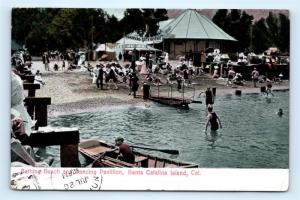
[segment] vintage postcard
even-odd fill
[[[125,190],[210,191],[286,191],[289,186],[289,123],[290,19],[288,10],[246,9],[170,9],[143,8],[139,9],[63,8],[12,8],[11,57],[11,188],[15,190]]]

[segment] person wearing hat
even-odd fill
[[[220,128],[218,127],[222,128],[221,121],[220,119],[214,111],[213,113],[213,107],[212,105],[208,105],[208,106],[207,110],[208,108],[207,120],[205,128],[205,132],[207,135],[207,131],[208,125],[210,125],[211,131],[216,131]]]
[[[122,161],[134,164],[135,160],[135,157],[132,151],[132,150],[128,144],[124,143],[124,139],[121,137],[119,137],[115,139],[115,144],[118,148],[119,152],[118,152],[119,154],[118,159],[122,160]]]
[[[252,75],[253,85],[255,87],[257,87],[256,84],[258,80],[259,74],[259,73],[255,67],[254,68],[251,74]]]

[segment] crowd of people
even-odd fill
[[[177,66],[173,66],[169,63],[161,60],[152,61],[147,53],[139,58],[134,54],[131,61],[123,66],[117,62],[104,62],[100,61],[94,66],[87,62],[83,64],[93,77],[93,82],[99,90],[110,89],[113,85],[115,90],[119,89],[118,84],[123,83],[128,84],[129,90],[129,95],[133,95],[134,98],[137,97],[137,92],[140,86],[146,82],[158,85],[163,84],[177,84],[178,91],[182,91],[182,86],[191,84],[194,77],[200,76],[205,73],[205,69],[208,64],[204,58],[201,58],[201,67],[196,67],[191,64],[191,59],[184,60]],[[30,136],[31,130],[35,123],[28,114],[23,102],[24,98],[23,91],[23,82],[20,77],[22,75],[35,75],[35,81],[43,86],[45,83],[42,79],[41,74],[38,69],[35,74],[31,73],[31,62],[22,61],[22,59],[12,59],[12,94],[11,103],[12,107],[11,112],[11,137],[12,163],[17,166],[24,164],[35,166],[48,166],[48,164],[39,161],[31,147],[24,145]],[[215,102],[215,95],[210,87],[198,95],[205,94],[205,102],[207,114],[207,120],[205,126],[205,134],[209,126],[211,131],[215,132],[222,127],[220,118],[213,110],[213,106]],[[236,73],[235,69],[229,62],[222,73],[218,64],[213,63],[208,66],[214,69],[212,73],[207,75],[213,78],[227,78],[227,85],[244,85],[245,81],[241,73]],[[123,138],[116,138],[116,144],[119,148],[119,159],[130,163],[134,163],[134,156],[129,146],[125,144]],[[266,82],[266,95],[272,94],[272,81],[265,76],[261,81],[259,72],[255,66],[251,72],[251,76],[253,87],[257,87],[257,83]],[[50,70],[50,56],[44,53],[42,60],[46,71]],[[66,69],[66,61],[62,57],[62,70]],[[280,108],[276,115],[283,116],[283,110]],[[55,63],[54,70],[59,70],[60,67]],[[205,55],[203,51],[201,55]]]

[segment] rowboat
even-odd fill
[[[118,154],[115,152],[108,152],[116,147],[105,142],[97,140],[89,140],[83,142],[79,144],[79,151],[85,158],[87,162],[93,167],[102,167],[131,168],[135,167],[152,168],[198,168],[197,164],[182,162],[177,161],[168,159],[161,158],[153,156],[139,152],[134,149],[132,150],[135,155],[135,160],[134,164],[128,163],[117,159]]]

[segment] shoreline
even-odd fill
[[[130,96],[133,99],[127,99],[115,98],[112,96],[108,97],[102,98],[93,98],[77,101],[71,102],[67,102],[55,104],[51,104],[48,108],[48,116],[51,117],[81,113],[88,112],[95,112],[99,110],[108,109],[109,111],[112,107],[133,106],[143,106],[146,104],[154,104],[156,103],[150,100],[145,100],[141,98],[133,98]],[[235,91],[237,88],[217,88],[217,96],[235,95]],[[261,94],[260,88],[238,88],[238,89],[242,91],[242,95],[257,94]],[[280,87],[274,87],[273,92],[286,92],[290,90],[287,86],[282,86]],[[117,95],[120,97],[124,95]]]
[[[108,90],[105,85],[104,90],[97,89],[97,85],[92,83],[92,77],[90,76],[90,72],[78,70],[70,71],[66,70],[54,71],[44,71],[42,62],[33,62],[33,71],[40,70],[43,72],[42,79],[46,84],[36,91],[36,97],[51,97],[51,105],[48,106],[48,116],[53,117],[60,115],[65,115],[84,112],[95,111],[107,107],[127,105],[142,105],[152,103],[152,101],[146,101],[141,98],[134,98],[130,95],[128,95],[129,91],[128,83],[118,83],[118,87],[117,91],[112,84]],[[251,81],[245,81],[244,86],[226,86],[226,78],[213,79],[208,74],[201,76],[194,77],[191,79],[193,88],[185,88],[184,98],[198,97],[201,92],[205,91],[207,87],[216,88],[216,96],[231,95],[235,95],[235,90],[241,90],[242,94],[260,94],[260,87],[265,86],[267,83],[258,83],[256,88],[253,87]],[[273,83],[272,91],[288,91],[290,85],[289,80],[284,80],[280,83]],[[163,84],[159,90],[159,95],[167,97],[170,90],[169,86]],[[172,95],[174,97],[182,98],[183,94],[177,91],[177,83],[172,86],[173,90]],[[137,94],[142,95],[142,85],[143,77],[140,75],[140,86]],[[151,86],[153,95],[157,95],[157,90],[155,86]],[[166,77],[160,75],[162,82],[166,83]],[[200,96],[202,101],[204,96]]]

